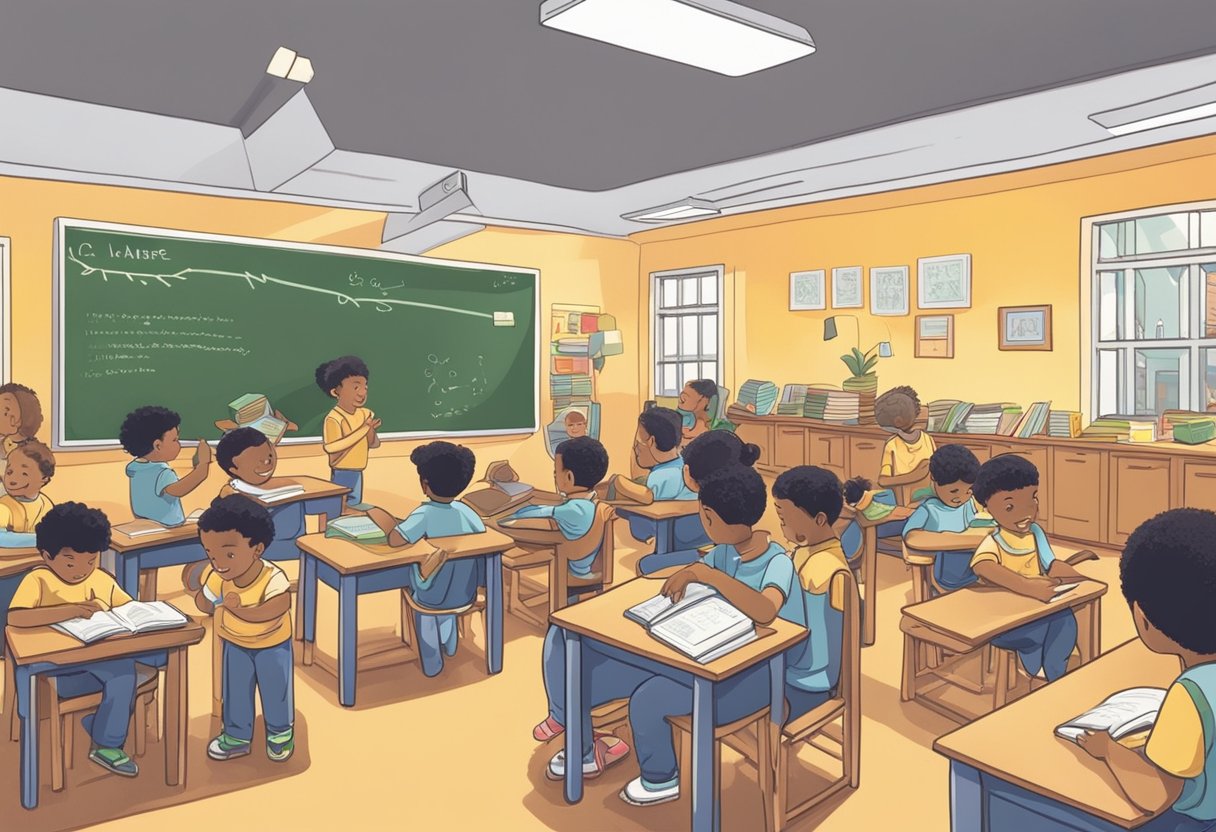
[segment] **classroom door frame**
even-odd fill
[[[12,330],[11,301],[11,238],[0,235],[0,383],[8,383],[11,379]]]

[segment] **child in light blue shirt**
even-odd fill
[[[980,543],[985,534],[969,530],[977,518],[978,510],[972,498],[972,487],[981,465],[973,453],[963,445],[951,444],[937,449],[931,457],[929,466],[933,495],[922,502],[904,524],[903,539],[907,545],[921,551],[933,551],[945,541],[957,540],[974,544],[969,550],[936,550],[933,573],[935,583],[943,589],[954,590],[974,583],[977,579],[970,566],[974,547]]]
[[[125,468],[130,481],[130,505],[135,517],[151,520],[165,526],[178,526],[186,520],[181,500],[205,481],[211,459],[211,447],[200,438],[196,462],[190,473],[180,479],[169,463],[179,455],[182,449],[179,433],[181,418],[176,412],[157,406],[144,406],[129,413],[120,428],[119,437],[123,448],[134,458]]]
[[[423,539],[433,539],[485,532],[485,527],[480,517],[457,497],[471,482],[476,463],[474,453],[467,448],[443,441],[436,441],[412,450],[411,459],[417,468],[422,489],[428,500],[399,522],[382,508],[369,508],[367,516],[387,533],[390,546],[405,546]],[[485,580],[476,558],[459,559],[447,562],[447,553],[439,548],[419,564],[412,564],[409,591],[419,606],[436,609],[447,609],[463,606],[475,600],[478,588]],[[415,613],[415,627],[419,640],[418,649],[424,674],[431,678],[443,670],[445,655],[454,656],[458,645],[457,621],[454,615],[430,615]]]

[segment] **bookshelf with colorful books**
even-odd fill
[[[549,380],[552,409],[552,419],[545,431],[546,445],[551,455],[558,444],[568,438],[584,435],[599,438],[600,422],[600,406],[597,393],[598,374],[604,369],[607,357],[623,354],[623,341],[614,316],[601,313],[599,306],[564,304],[554,304],[551,308],[549,340]]]

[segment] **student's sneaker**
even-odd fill
[[[291,757],[294,751],[294,732],[290,730],[283,733],[267,737],[267,755],[270,760],[277,762],[285,762]]]
[[[224,761],[239,757],[245,756],[251,753],[251,743],[234,738],[222,732],[208,744],[207,753],[210,758],[217,761]]]
[[[549,714],[545,720],[535,726],[533,730],[533,737],[539,742],[546,742],[559,736],[564,732],[564,726],[559,723]]]
[[[138,775],[138,765],[120,748],[104,748],[94,745],[91,749],[89,755],[90,760],[108,771],[114,774],[126,777],[134,777]]]
[[[610,744],[605,738],[596,738],[593,747],[593,755],[591,761],[583,761],[583,778],[588,779],[593,779],[599,776],[609,767],[625,758],[629,753],[629,746],[623,741],[619,740],[614,744]],[[561,749],[551,760],[546,769],[546,777],[551,780],[560,781],[565,778],[565,750]]]
[[[619,794],[621,799],[634,806],[652,806],[677,800],[679,796],[679,781],[678,777],[665,784],[654,786],[648,784],[639,776],[628,783]]]

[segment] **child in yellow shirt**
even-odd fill
[[[36,545],[35,526],[54,505],[42,491],[55,473],[55,459],[50,449],[36,440],[28,439],[12,447],[8,456],[4,473],[5,494],[0,497],[0,547],[9,548],[31,547]]]
[[[215,636],[221,639],[223,650],[223,731],[208,745],[208,757],[219,762],[250,754],[255,713],[254,688],[259,690],[266,731],[267,755],[273,762],[287,761],[294,751],[293,661],[289,582],[281,568],[261,557],[274,536],[274,525],[267,509],[242,494],[217,498],[199,519],[200,539],[211,566],[203,573],[203,587],[195,596],[199,609],[205,613],[217,612]]]
[[[882,488],[894,488],[900,486],[928,485],[929,477],[929,461],[936,448],[934,441],[930,435],[916,426],[920,411],[920,400],[915,390],[908,386],[900,386],[886,392],[875,401],[875,417],[879,426],[895,434],[884,444],[878,482]]]
[[[358,510],[366,510],[369,506],[363,503],[363,473],[367,465],[370,449],[378,447],[380,443],[376,432],[382,422],[365,405],[368,395],[369,368],[361,359],[355,356],[345,356],[322,364],[315,371],[316,382],[322,391],[336,400],[336,405],[327,415],[323,424],[323,449],[327,453],[331,470],[331,481],[351,489],[347,503],[349,507]]]
[[[102,553],[110,548],[111,536],[110,522],[102,512],[76,502],[66,502],[50,509],[36,526],[36,543],[44,564],[28,573],[22,580],[9,606],[8,625],[14,627],[41,627],[91,615],[132,601],[109,574],[96,568]],[[128,777],[137,776],[138,766],[124,751],[137,685],[137,676],[134,658],[95,661],[78,667],[75,672],[57,676],[59,696],[69,698],[100,692],[102,699],[95,713],[81,720],[93,742],[88,759],[112,773]]]

